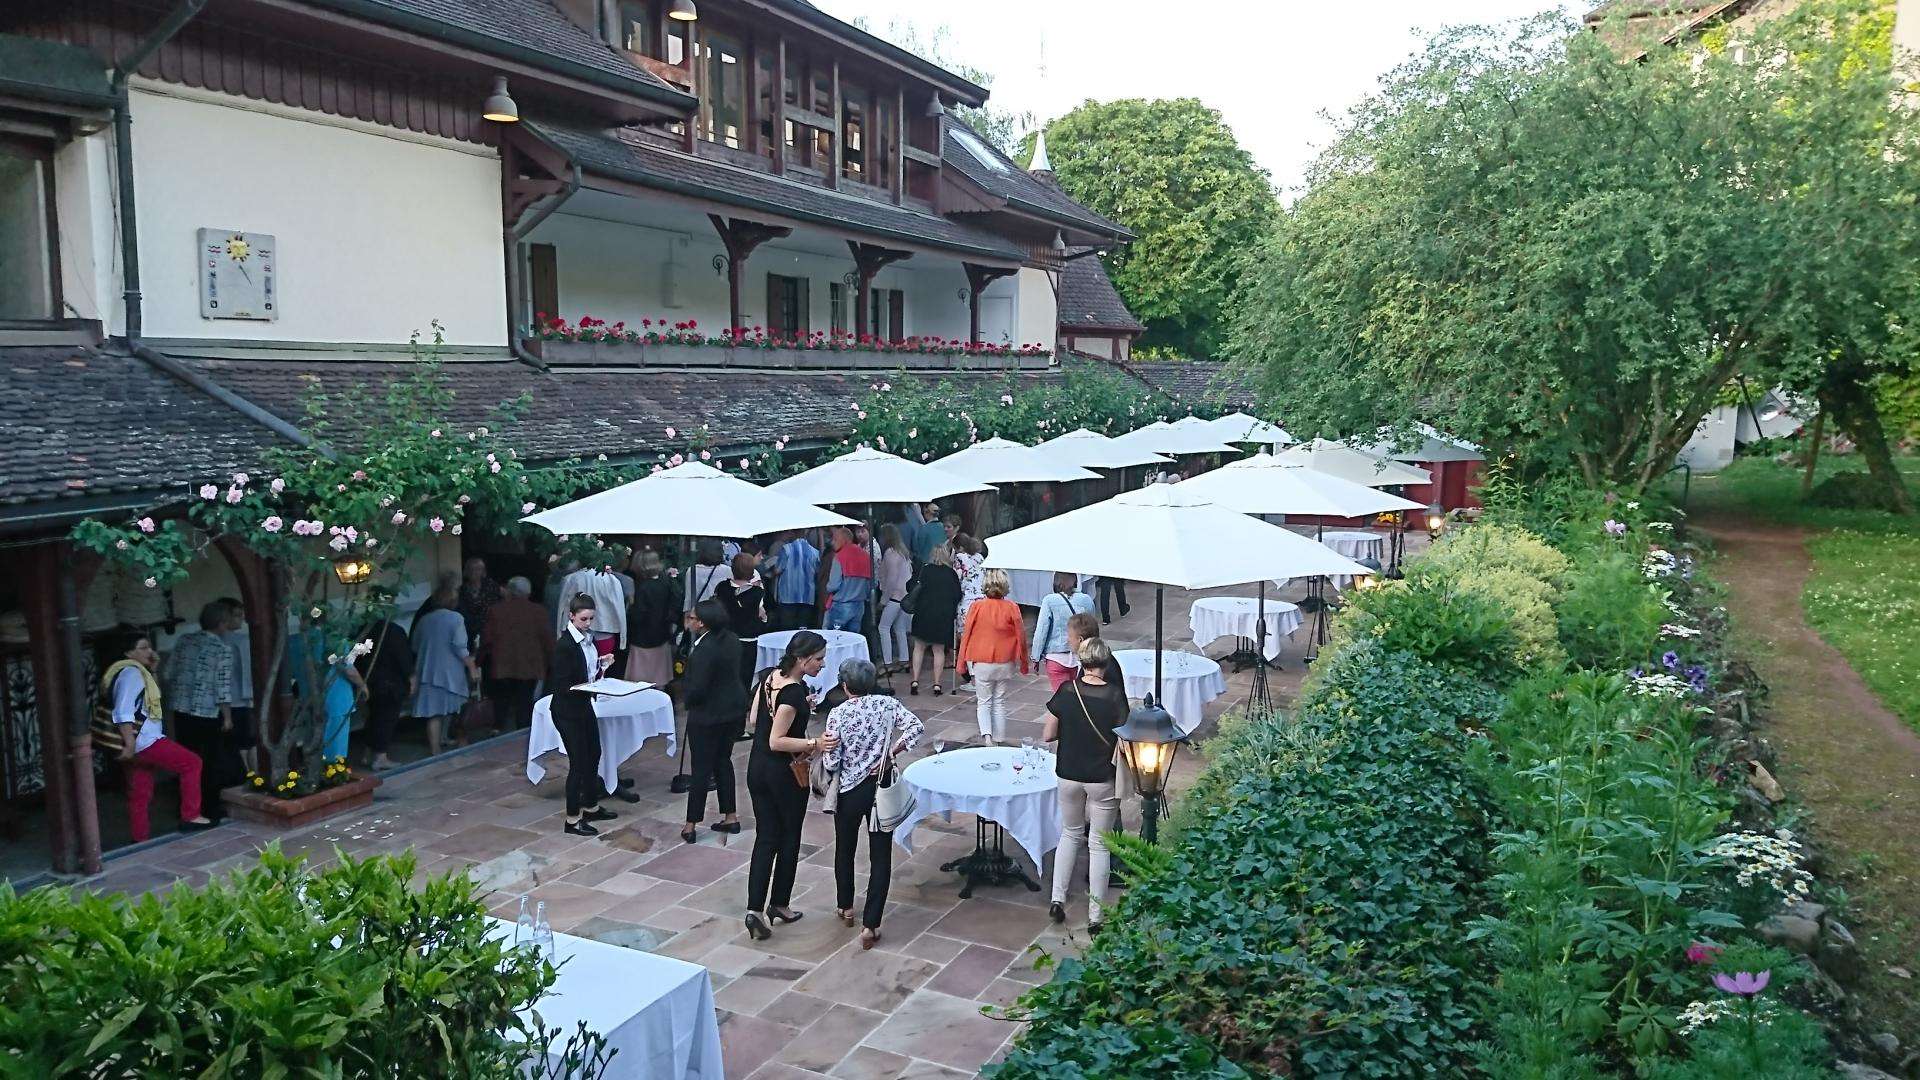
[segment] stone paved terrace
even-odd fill
[[[697,962],[711,971],[729,1078],[937,1078],[970,1076],[1003,1052],[1019,1025],[982,1014],[982,1007],[1004,1006],[1048,977],[1036,957],[1071,955],[1086,943],[1084,876],[1062,927],[1047,921],[1047,893],[987,885],[962,902],[957,877],[938,866],[972,848],[972,818],[922,822],[911,858],[898,849],[882,942],[870,952],[833,915],[831,819],[814,814],[807,824],[794,904],[807,915],[762,944],[750,941],[741,923],[753,823],[744,788],[745,743],[736,751],[744,832],[734,837],[704,829],[691,847],[677,836],[685,799],[667,791],[673,764],[652,741],[623,768],[644,798],[640,804],[606,803],[622,815],[593,839],[563,835],[561,768],[533,787],[524,776],[524,734],[515,733],[443,761],[391,776],[367,811],[280,837],[284,848],[328,859],[335,846],[354,855],[416,849],[422,874],[465,870],[490,891],[495,913],[512,919],[521,892],[545,901],[554,929]],[[244,865],[274,834],[254,826],[230,825],[112,860],[90,887],[135,892],[165,888]],[[903,697],[928,723],[928,739],[977,740],[972,694],[930,697]],[[1011,738],[1038,734],[1047,684],[1038,675],[1023,679],[1011,696]],[[1153,592],[1135,587],[1132,613],[1105,630],[1115,648],[1151,646]],[[1291,702],[1301,679],[1310,622],[1287,645],[1270,680],[1277,703]],[[1194,594],[1167,591],[1167,648],[1191,649],[1187,611]],[[1212,704],[1200,736],[1211,733],[1214,716],[1245,701],[1251,676],[1227,666],[1229,693]],[[1187,751],[1180,757],[1175,789],[1198,772],[1200,755]],[[1138,802],[1125,815],[1130,831],[1138,828]],[[864,889],[865,853],[855,863]],[[1214,594],[1251,594],[1252,589],[1223,589]]]

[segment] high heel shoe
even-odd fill
[[[804,917],[804,913],[790,909],[770,909],[768,913],[770,919],[777,924],[788,924],[796,922]]]
[[[941,685],[936,682],[931,689],[932,696],[942,696],[943,692]]]
[[[852,927],[856,924],[857,918],[854,909],[845,909],[836,911],[837,916],[845,926]]]
[[[748,912],[744,918],[744,925],[751,939],[757,941],[770,939],[772,935],[771,929],[757,912]]]
[[[920,692],[920,687],[918,681],[911,681],[909,691],[910,696],[919,696]]]
[[[875,928],[869,928],[863,930],[860,936],[860,942],[862,950],[871,950],[881,939],[881,932]]]

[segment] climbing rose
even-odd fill
[[[157,587],[157,580],[153,577],[148,577],[144,579],[143,583],[145,587],[150,589]]]
[[[271,481],[269,486],[272,493],[277,494],[281,493],[285,487],[285,481],[281,478],[276,478]]]
[[[206,484],[201,487],[198,492],[201,497],[206,500],[214,500],[218,498],[219,494],[219,490],[216,485]]]
[[[461,535],[463,526],[457,523],[451,527],[450,532],[451,534],[456,536]]]
[[[521,510],[523,514],[532,514],[536,508],[534,502],[526,502],[522,504]]]
[[[348,539],[343,535],[336,535],[329,543],[329,547],[336,551],[344,551],[348,545]]]
[[[156,531],[156,524],[151,517],[143,517],[136,523],[141,532],[150,534]]]
[[[437,534],[443,530],[445,523],[443,519],[439,517],[435,517],[429,520],[429,527],[431,531]]]
[[[263,530],[272,533],[277,533],[282,529],[284,522],[280,516],[268,516],[262,523]]]
[[[246,472],[237,472],[233,474],[233,484],[243,486],[248,483],[250,478]]]
[[[407,515],[401,511],[396,511],[392,516],[391,523],[395,525],[404,525],[407,519]]]

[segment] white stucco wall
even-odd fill
[[[1042,344],[1049,348],[1054,347],[1058,331],[1057,298],[1054,286],[1054,275],[1046,271],[1024,267],[1016,276],[1017,293],[1016,312],[1018,331],[1017,337],[1020,344]]]
[[[498,158],[489,150],[203,92],[180,97],[170,87],[166,93],[144,90],[133,95],[134,152],[146,334],[151,337],[320,342],[400,343],[438,319],[452,344],[500,346],[506,339]],[[280,318],[271,322],[205,319],[200,315],[197,231],[204,227],[272,234],[277,242]]]
[[[63,300],[71,317],[109,322],[119,309],[118,255],[111,171],[110,134],[103,132],[71,140],[56,151],[54,161]]]
[[[1694,435],[1677,456],[1677,460],[1688,465],[1697,472],[1717,472],[1731,463],[1735,453],[1735,435],[1739,424],[1735,408],[1721,406],[1713,409],[1703,418]]]
[[[711,230],[683,232],[559,212],[541,223],[528,238],[529,243],[554,245],[560,317],[574,323],[582,314],[639,329],[642,318],[675,322],[695,319],[702,329],[717,331],[728,325],[727,279],[712,263],[724,250]],[[878,273],[874,287],[904,291],[904,334],[965,339],[969,328],[966,272],[959,261],[922,253]],[[773,240],[754,250],[741,291],[742,317],[747,326],[766,324],[768,273],[808,279],[811,329],[831,328],[831,286],[854,269],[850,257],[835,257],[797,249]],[[993,342],[1011,333],[1017,306],[1025,301],[1010,279],[1000,279],[982,297],[1001,299],[1000,305],[983,304],[983,312],[998,311],[999,327],[983,318],[983,338]],[[1051,341],[1051,333],[1020,340]]]

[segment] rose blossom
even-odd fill
[[[281,493],[285,487],[285,481],[281,478],[274,478],[269,485],[270,491],[275,494]]]
[[[449,530],[452,535],[458,536],[462,534],[463,528],[462,524],[456,523]]]
[[[526,502],[522,504],[521,510],[523,514],[532,514],[536,508],[534,502]]]
[[[280,516],[274,515],[264,519],[261,526],[263,530],[272,533],[278,533],[282,528],[284,524],[283,520]]]
[[[329,546],[332,550],[339,551],[343,551],[348,547],[348,542],[345,536],[341,535],[336,535],[329,542]]]
[[[148,577],[143,580],[143,585],[147,588],[151,589],[157,587],[157,579],[153,577]]]
[[[127,539],[121,539],[115,542],[115,549],[124,551],[129,549],[131,545]]]
[[[434,517],[429,522],[429,527],[431,531],[437,534],[443,530],[445,523],[443,519],[439,517]]]
[[[219,498],[219,490],[216,485],[206,484],[201,487],[198,492],[201,498],[211,501]]]
[[[396,511],[391,518],[391,523],[395,525],[404,525],[407,519],[407,515],[401,511]]]
[[[249,482],[250,478],[248,474],[244,472],[235,472],[232,478],[233,484],[243,486]]]
[[[136,524],[141,532],[150,534],[155,532],[157,525],[151,517],[142,517]]]

